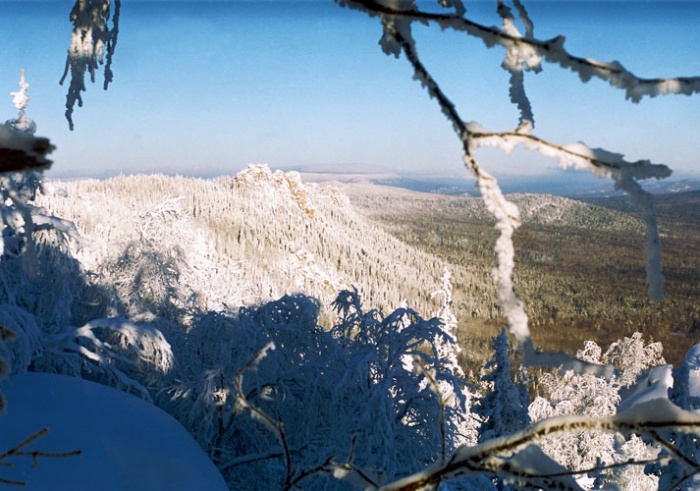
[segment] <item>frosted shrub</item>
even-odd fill
[[[175,346],[176,358],[180,359],[178,379],[182,380],[161,395],[160,401],[188,427],[213,458],[231,485],[240,490],[262,486],[284,487],[284,483],[303,476],[303,489],[346,489],[349,485],[344,481],[337,481],[325,473],[331,472],[329,457],[340,463],[348,463],[380,483],[420,469],[454,447],[455,425],[464,409],[463,402],[447,407],[426,377],[446,381],[459,389],[460,381],[444,368],[444,360],[438,357],[434,339],[445,336],[437,319],[425,320],[409,309],[400,309],[385,317],[376,310],[364,312],[356,291],[342,291],[335,304],[341,318],[329,332],[318,326],[319,304],[304,295],[288,296],[259,306],[241,309],[237,316],[209,313],[193,319],[191,329]],[[281,424],[285,446],[258,420],[244,414],[249,404]],[[272,347],[253,369],[237,372],[270,343]],[[405,357],[417,358],[418,371],[404,363]],[[234,385],[237,377],[241,380],[242,402]]]
[[[604,354],[594,341],[587,341],[583,350],[578,351],[578,357],[590,363],[611,363],[618,369],[617,376],[607,379],[589,373],[578,374],[570,370],[563,374],[545,373],[538,380],[538,385],[546,397],[537,397],[529,407],[530,416],[535,421],[562,415],[581,415],[596,419],[615,415],[621,401],[620,390],[634,384],[641,373],[664,363],[660,343],[645,344],[639,332],[611,344]],[[570,469],[593,469],[606,465],[614,465],[632,460],[647,461],[655,459],[660,449],[648,445],[634,434],[626,438],[621,434],[586,430],[543,439],[540,443],[541,448],[549,455]],[[601,482],[613,482],[625,489],[657,489],[658,478],[645,474],[642,466],[631,466],[593,474]],[[641,391],[649,384],[643,379]],[[582,477],[581,483],[592,483]]]
[[[611,344],[601,358],[601,362],[615,366],[620,372],[619,380],[622,386],[629,387],[635,382],[641,373],[654,367],[666,364],[663,354],[663,346],[658,342],[645,344],[641,333],[637,332],[630,337],[626,337]]]
[[[572,370],[563,374],[545,373],[537,380],[547,397],[537,397],[529,407],[530,417],[535,421],[555,416],[570,415],[581,415],[593,418],[611,416],[615,414],[620,400],[618,383],[614,381],[609,381],[591,374],[576,374]],[[611,463],[616,452],[616,442],[614,434],[584,431],[547,438],[540,443],[542,450],[566,467],[572,469],[594,468],[599,459],[607,463]]]

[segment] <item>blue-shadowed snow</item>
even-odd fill
[[[167,490],[171,491],[199,489],[213,491],[228,489],[221,475],[199,446],[178,422],[163,411],[143,400],[108,387],[76,378],[47,374],[27,373],[4,380],[2,389],[8,401],[7,413],[0,417],[0,450],[8,450],[42,428],[49,427],[51,432],[23,450],[50,452],[82,451],[82,455],[57,458],[39,458],[37,467],[32,468],[31,457],[17,457],[5,459],[12,467],[0,467],[0,478],[25,481],[29,490],[93,490],[110,491]]]

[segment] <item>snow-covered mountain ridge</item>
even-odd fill
[[[160,291],[154,291],[153,301],[166,301],[166,290],[183,307],[189,302],[203,301],[209,309],[274,299],[286,293],[302,292],[317,296],[326,305],[333,300],[339,289],[355,285],[369,304],[386,309],[395,308],[404,301],[431,316],[438,307],[429,295],[437,289],[444,265],[441,261],[402,243],[354,211],[346,196],[333,187],[302,183],[297,172],[273,172],[266,166],[250,166],[234,177],[225,177],[209,180],[158,175],[122,176],[106,180],[52,181],[47,183],[39,204],[54,214],[75,222],[80,233],[90,242],[78,251],[78,257],[89,270],[115,284],[115,277],[137,267],[159,277]],[[156,268],[144,262],[144,251],[159,260],[166,268]],[[132,299],[134,292],[124,291],[119,296]]]
[[[45,184],[46,192],[39,200],[52,214],[74,221],[87,242],[76,254],[94,282],[100,283],[92,303],[112,305],[113,314],[126,316],[166,310],[176,314],[186,308],[220,310],[278,298],[285,293],[304,293],[319,299],[325,308],[324,324],[333,317],[329,306],[340,289],[357,286],[365,303],[388,312],[405,303],[428,317],[438,312],[438,300],[430,295],[439,289],[439,280],[446,265],[453,273],[455,312],[459,321],[462,343],[478,343],[495,333],[483,322],[501,321],[491,277],[493,262],[493,222],[480,199],[422,193],[366,183],[305,183],[296,172],[272,171],[265,166],[252,166],[237,175],[206,180],[158,175],[122,176],[106,180],[52,181]],[[631,333],[625,327],[653,321],[659,338],[693,328],[697,311],[692,250],[685,248],[676,228],[665,219],[661,220],[670,293],[663,316],[652,306],[637,300],[644,295],[643,275],[635,270],[643,266],[643,227],[635,212],[606,208],[606,200],[593,204],[550,195],[510,195],[519,207],[523,224],[516,236],[516,274],[534,329],[564,323],[567,327],[545,337],[558,350],[582,341],[596,325],[608,326],[610,341]],[[661,200],[660,212],[684,209]],[[464,349],[469,356],[479,357],[480,350]],[[670,359],[683,356],[681,348]]]

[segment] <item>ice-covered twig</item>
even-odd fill
[[[557,158],[563,167],[572,166],[591,169],[596,175],[613,178],[619,188],[628,190],[637,204],[641,205],[648,228],[646,245],[648,271],[647,276],[651,298],[662,298],[659,240],[652,200],[640,188],[635,180],[653,177],[659,179],[671,174],[666,166],[643,161],[627,162],[620,155],[600,149],[592,149],[583,144],[557,145],[532,135],[533,119],[532,109],[525,93],[522,77],[523,69],[539,70],[542,59],[553,56],[566,66],[576,66],[576,58],[563,51],[563,38],[557,38],[558,42],[541,42],[532,38],[533,24],[520,2],[516,6],[526,30],[526,38],[522,38],[514,23],[515,19],[508,8],[500,1],[498,11],[503,21],[503,29],[487,28],[464,18],[463,6],[448,1],[439,3],[444,7],[454,6],[456,14],[443,14],[420,11],[413,0],[335,0],[342,6],[347,6],[381,18],[384,31],[380,43],[384,52],[398,57],[402,51],[414,69],[414,76],[437,102],[462,142],[465,154],[464,163],[477,179],[477,184],[488,209],[496,218],[500,235],[496,243],[497,265],[493,272],[499,301],[512,333],[526,353],[536,354],[529,332],[527,316],[522,303],[515,293],[512,278],[514,252],[512,237],[520,222],[517,207],[504,198],[496,179],[480,168],[476,158],[476,150],[481,146],[495,146],[509,153],[518,143],[549,157]],[[520,109],[520,123],[516,130],[508,132],[488,132],[476,123],[467,124],[420,59],[412,36],[411,27],[413,21],[423,23],[435,21],[443,28],[460,29],[483,40],[488,46],[501,45],[508,51],[503,67],[511,73],[511,99]],[[589,60],[584,60],[594,71],[580,71],[585,81],[594,74],[606,74],[613,85],[621,84],[638,94],[643,81],[629,74],[618,64],[605,64]],[[692,83],[698,86],[687,94],[700,90],[700,77]]]
[[[71,78],[67,96],[65,114],[70,130],[75,129],[72,116],[76,102],[80,108],[83,103],[81,93],[86,90],[85,81],[86,72],[90,74],[91,82],[95,82],[95,71],[103,62],[105,49],[107,54],[107,64],[105,68],[105,76],[104,87],[105,91],[113,78],[113,73],[111,69],[112,59],[117,41],[119,14],[121,0],[114,0],[115,12],[113,19],[113,27],[110,31],[108,24],[111,12],[111,0],[94,0],[90,2],[83,0],[77,0],[69,17],[74,26],[64,72],[59,82],[62,86],[70,70]]]
[[[666,399],[656,399],[635,406],[629,410],[607,418],[592,418],[584,416],[566,416],[547,419],[534,424],[522,431],[508,436],[489,440],[477,446],[464,446],[457,449],[446,463],[437,465],[383,487],[382,491],[404,491],[425,489],[442,482],[464,476],[483,474],[490,476],[506,476],[526,478],[529,483],[546,482],[560,489],[580,489],[571,476],[576,475],[577,471],[556,469],[551,461],[542,460],[544,455],[535,444],[542,438],[573,431],[590,430],[628,434],[632,433],[653,438],[660,431],[694,432],[700,430],[700,416],[679,408]],[[693,472],[700,470],[700,465],[687,458],[678,459]],[[627,461],[627,465],[643,463],[635,461]],[[618,462],[610,466],[620,466]]]
[[[283,450],[283,455],[285,467],[285,489],[289,489],[289,486],[292,480],[291,459],[291,454],[283,427],[282,422],[271,417],[262,410],[250,402],[243,391],[243,377],[246,371],[254,369],[267,354],[267,352],[275,349],[275,344],[271,342],[266,345],[247,363],[238,372],[234,380],[234,386],[237,392],[237,400],[240,405],[249,410],[253,418],[264,425],[277,439]]]
[[[27,117],[25,111],[30,100],[27,91],[30,85],[26,82],[24,69],[20,70],[19,91],[9,93],[13,98],[13,104],[19,112],[18,117],[6,121],[4,125],[0,125],[0,173],[27,170],[43,170],[49,168],[52,162],[45,156],[55,148],[47,138],[35,137],[36,125],[32,119]]]
[[[465,17],[463,12],[457,10],[453,13],[434,13],[413,8],[409,9],[388,0],[335,0],[341,5],[363,11],[371,15],[389,16],[402,19],[409,19],[423,23],[435,22],[443,29],[450,29],[463,32],[482,40],[487,47],[501,46],[507,50],[512,49],[523,52],[530,51],[548,62],[570,70],[577,74],[582,81],[586,82],[593,78],[598,78],[625,92],[626,98],[637,103],[644,97],[654,97],[659,95],[676,94],[691,95],[700,93],[700,77],[642,78],[629,71],[618,61],[604,62],[572,55],[564,47],[565,38],[560,36],[547,40],[540,40],[529,36],[521,37],[494,26],[485,26]]]
[[[588,169],[599,177],[605,177],[615,179],[618,174],[624,174],[625,178],[640,180],[652,178],[661,179],[671,176],[671,170],[665,165],[652,163],[647,160],[642,160],[631,162],[625,160],[623,155],[596,148],[591,148],[582,143],[559,145],[542,139],[530,133],[531,128],[526,125],[521,127],[514,131],[498,132],[489,132],[478,123],[472,122],[466,125],[473,150],[486,146],[498,148],[508,153],[512,152],[518,145],[522,145],[528,150],[537,152],[544,156],[557,159],[562,168]]]
[[[436,99],[443,113],[452,124],[454,129],[462,141],[465,154],[465,164],[477,178],[477,182],[487,207],[497,220],[496,227],[501,233],[496,245],[497,265],[493,273],[501,306],[508,320],[510,329],[521,345],[527,343],[530,337],[527,319],[522,303],[514,293],[512,282],[513,256],[512,232],[519,226],[519,213],[516,206],[505,199],[495,179],[479,167],[475,153],[476,147],[469,127],[460,116],[456,108],[420,60],[414,43],[401,31],[385,24],[385,37],[389,34],[402,50],[414,69],[414,78],[421,82],[431,96]]]
[[[635,206],[641,210],[642,218],[646,226],[645,231],[645,243],[644,247],[646,255],[646,282],[649,286],[648,297],[655,300],[664,300],[663,288],[664,278],[662,272],[660,239],[658,230],[657,219],[653,195],[642,188],[627,169],[623,168],[614,175],[616,189],[621,189],[627,192]]]
[[[506,199],[503,194],[495,179],[482,170],[477,179],[477,184],[487,209],[496,219],[495,227],[500,233],[495,245],[495,250],[497,257],[497,265],[492,272],[493,279],[497,290],[498,300],[504,315],[508,321],[510,331],[516,338],[520,346],[528,343],[530,336],[528,325],[528,318],[521,300],[515,294],[512,278],[515,254],[512,238],[513,233],[520,225],[519,211],[516,205]]]
[[[525,38],[534,38],[534,24],[526,10],[520,0],[513,0],[513,4],[518,12],[519,17],[525,28]]]
[[[510,74],[509,87],[510,100],[518,108],[520,115],[519,122],[520,126],[527,123],[534,127],[534,116],[530,101],[526,94],[524,82],[524,70],[537,72],[541,71],[541,64],[542,58],[530,49],[519,49],[513,47],[506,50],[505,58],[501,66]],[[503,21],[502,30],[514,36],[521,37],[521,33],[515,25],[515,21],[510,8],[505,5],[502,0],[499,0],[497,10]],[[528,31],[532,34],[533,25],[521,3],[517,5],[520,15],[524,20]]]
[[[642,188],[637,181],[651,178],[662,179],[671,176],[671,170],[665,165],[652,163],[646,159],[634,162],[626,161],[623,155],[596,148],[591,148],[582,143],[559,145],[546,141],[529,133],[530,128],[526,125],[515,131],[507,132],[488,132],[477,123],[468,123],[467,128],[473,155],[478,147],[485,146],[496,147],[510,153],[517,145],[522,145],[529,150],[537,152],[544,156],[558,159],[560,167],[567,168],[571,167],[591,170],[596,176],[609,178],[615,180],[615,187],[628,193],[633,203],[641,212],[646,228],[645,252],[647,257],[646,272],[646,280],[649,287],[648,297],[657,300],[663,300],[663,276],[661,270],[661,255],[659,234],[653,196]]]

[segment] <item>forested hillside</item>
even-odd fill
[[[208,180],[158,175],[123,176],[107,180],[55,181],[46,184],[41,202],[51,213],[74,220],[85,240],[77,254],[100,285],[100,293],[118,315],[160,311],[165,303],[174,311],[189,306],[217,309],[276,299],[285,293],[308,292],[322,301],[324,323],[333,321],[328,308],[340,289],[355,286],[366,304],[388,312],[405,303],[428,317],[441,307],[436,293],[445,266],[451,271],[454,290],[453,308],[458,320],[463,362],[476,370],[484,362],[490,339],[503,324],[491,277],[495,233],[492,220],[480,199],[421,193],[365,183],[307,184],[294,172],[272,172],[265,166],[252,166],[236,176]],[[517,232],[516,283],[542,347],[576,352],[585,340],[595,338],[607,343],[639,331],[665,343],[667,358],[679,362],[688,346],[672,342],[680,334],[700,341],[700,293],[695,282],[700,262],[693,245],[697,240],[697,217],[677,203],[693,195],[677,195],[674,206],[660,199],[668,297],[663,306],[643,298],[643,223],[617,199],[594,204],[546,195],[512,195],[521,210],[524,226]]]
[[[644,237],[643,223],[628,198],[597,199],[585,202],[550,195],[512,195],[508,197],[519,206],[523,225],[514,235],[516,249],[515,286],[525,303],[532,330],[541,346],[575,352],[585,339],[598,339],[608,343],[639,330],[664,343],[668,360],[679,361],[685,354],[687,343],[700,341],[700,289],[696,280],[700,274],[700,254],[696,245],[700,239],[700,218],[697,213],[697,192],[659,195],[658,208],[668,298],[661,304],[645,299],[643,242]],[[465,350],[465,356],[482,349],[501,319],[490,278],[494,255],[492,251],[497,235],[493,228],[493,220],[480,199],[415,192],[367,184],[343,184],[341,188],[359,211],[408,244],[430,252],[448,263],[453,272],[455,310],[460,321],[461,340],[473,348]],[[681,335],[684,343],[676,342]]]
[[[86,241],[77,254],[106,289],[116,288],[119,301],[127,307],[139,297],[154,302],[175,302],[180,307],[196,301],[210,309],[231,307],[279,298],[283,294],[301,292],[313,294],[327,307],[342,288],[356,287],[369,305],[388,311],[406,303],[429,317],[437,311],[440,302],[430,296],[438,289],[445,263],[432,255],[405,244],[356,212],[344,195],[332,187],[303,184],[296,173],[271,172],[266,166],[252,166],[236,176],[207,180],[157,175],[119,177],[107,180],[55,181],[47,184],[40,204],[54,214],[74,221]],[[140,284],[126,285],[120,278],[137,277]]]

